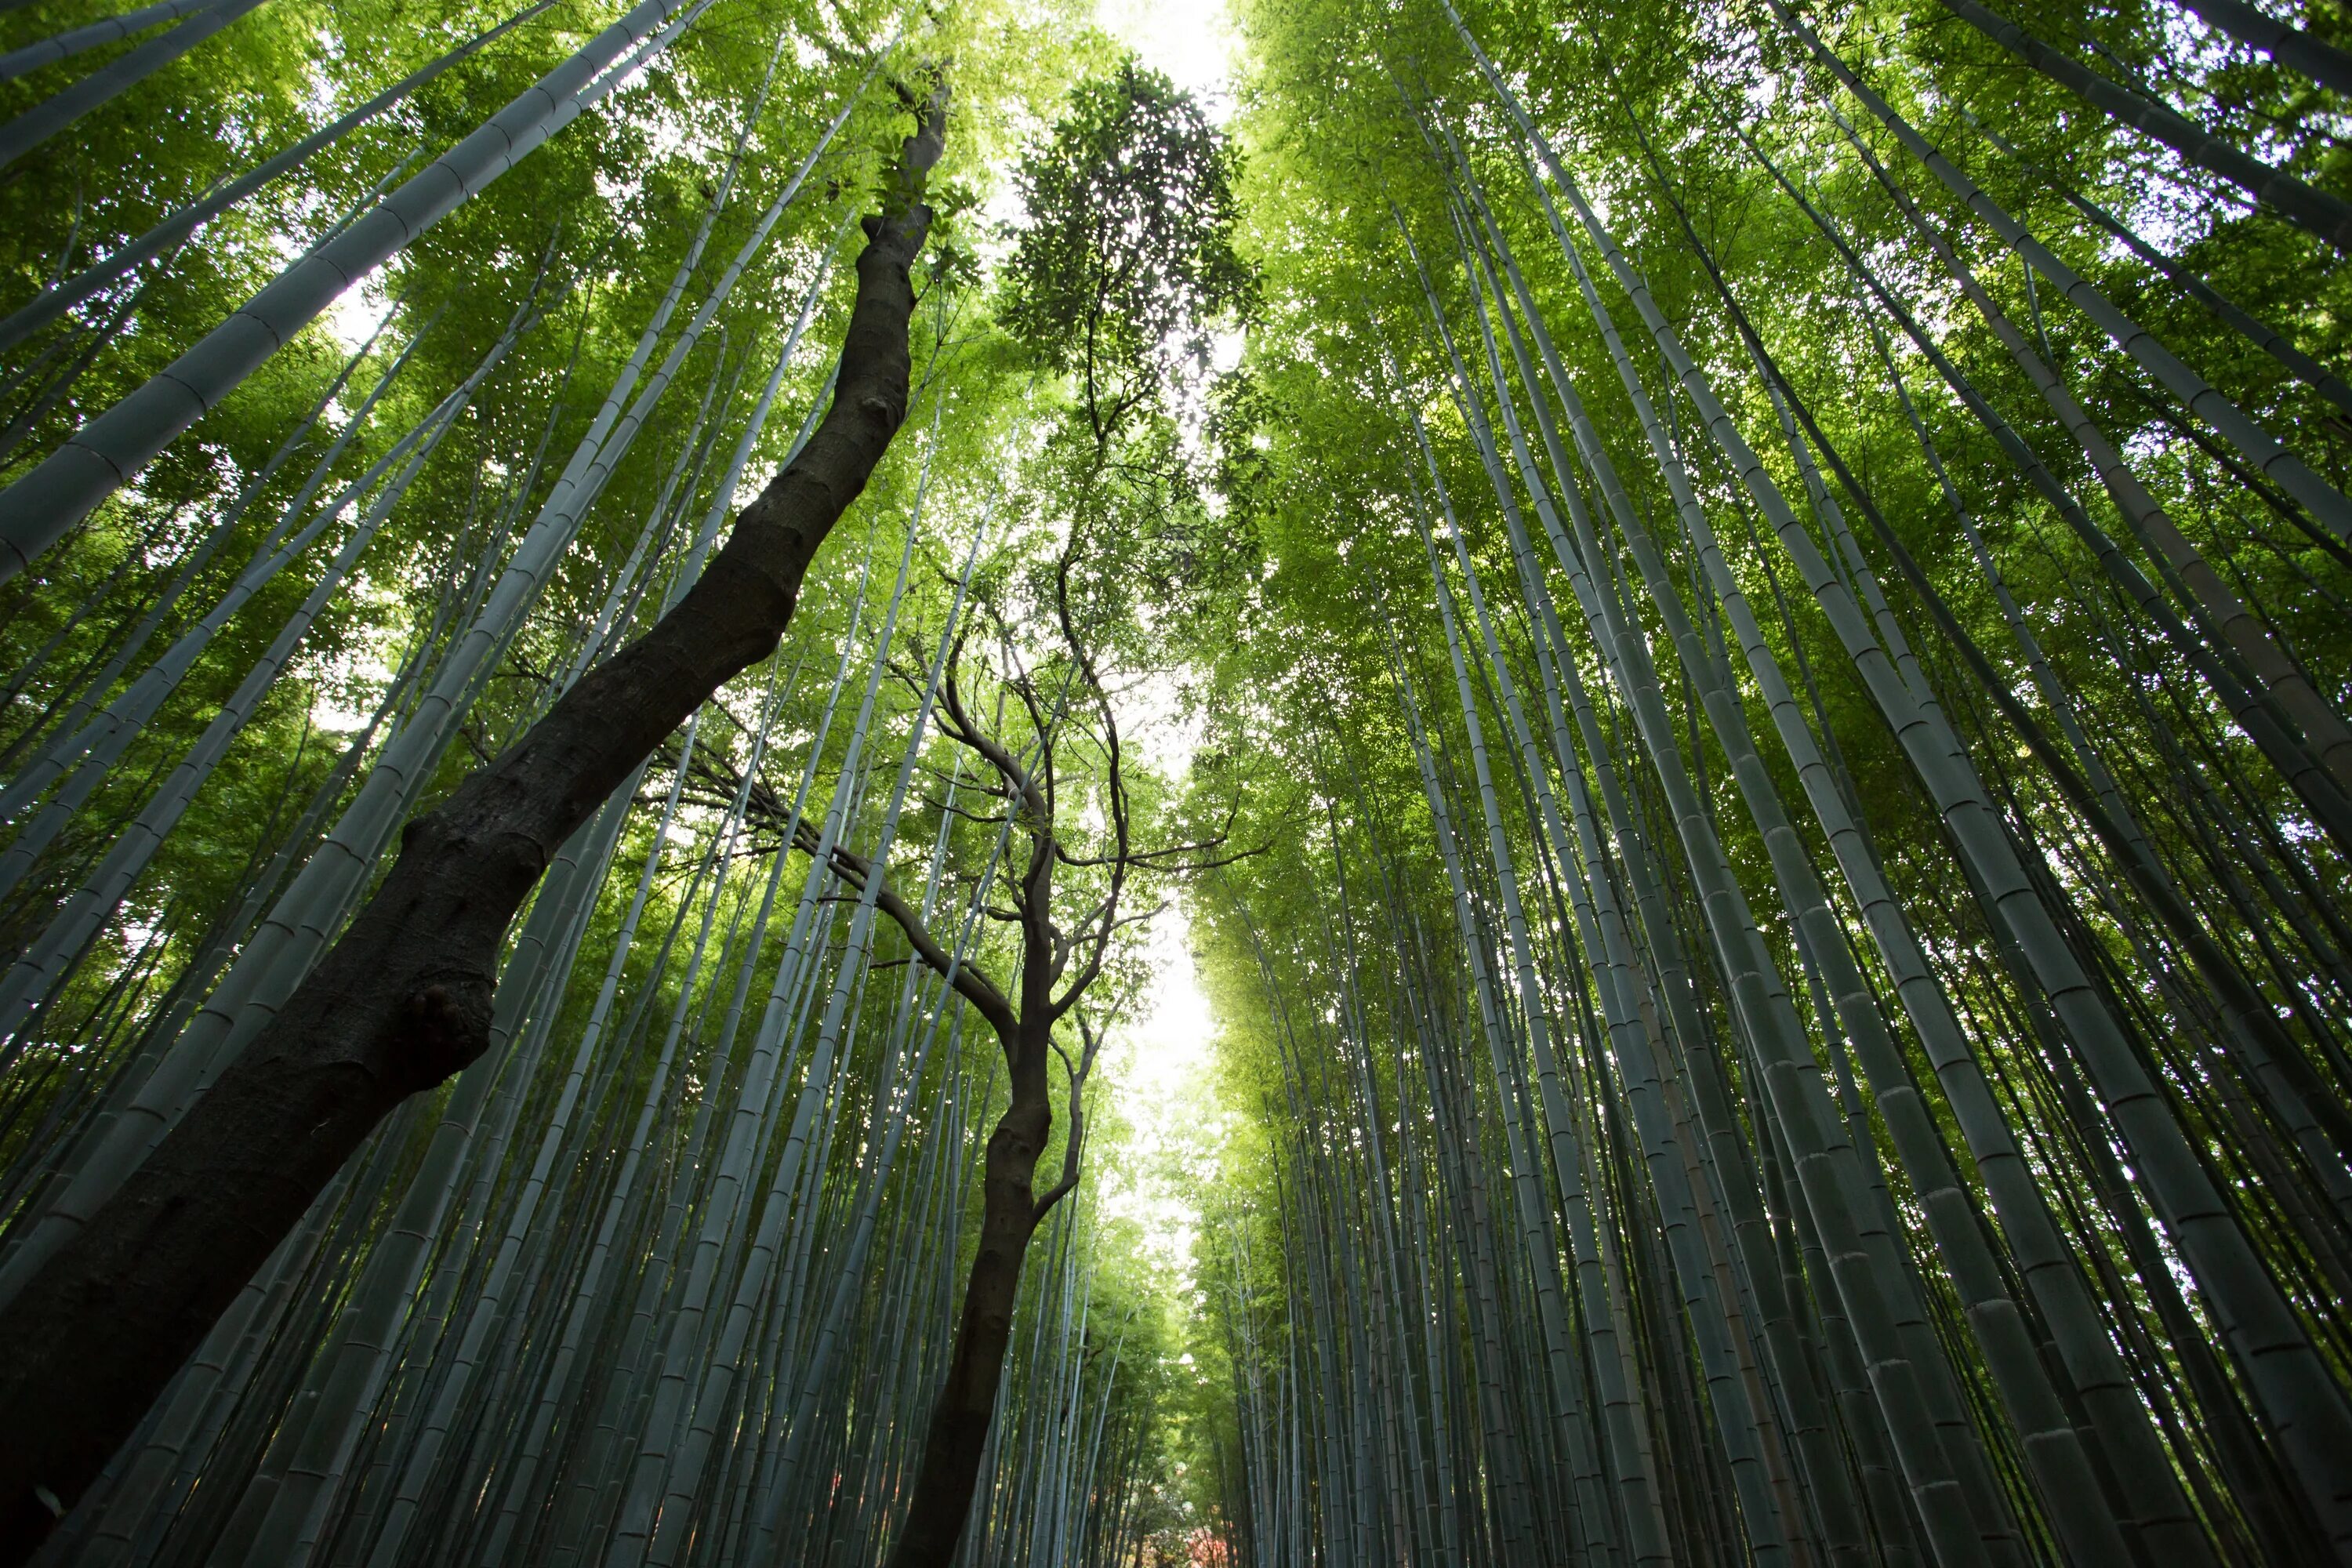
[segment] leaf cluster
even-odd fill
[[[1151,395],[1181,366],[1207,367],[1217,324],[1246,318],[1255,300],[1255,278],[1231,245],[1239,160],[1193,98],[1129,56],[1108,75],[1080,84],[1050,137],[1024,158],[1015,178],[1030,217],[1006,269],[1001,321],[1045,370],[1081,376],[1086,399],[1100,427]]]

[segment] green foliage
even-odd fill
[[[541,311],[394,513],[0,1083],[1,1203],[21,1205],[142,1047],[243,934],[226,924],[257,883],[282,884],[355,788],[415,691],[368,728],[399,671],[431,667],[478,605],[667,289],[727,173],[730,147],[773,70],[680,310],[654,361],[901,24],[909,32],[597,499],[419,801],[510,743],[546,704],[642,542],[653,569],[624,595],[624,632],[658,603],[751,402],[829,257],[811,325],[746,473],[755,485],[787,460],[844,329],[857,218],[907,125],[907,97],[944,60],[955,102],[932,245],[918,272],[917,392],[904,436],[813,574],[773,667],[721,693],[677,835],[699,853],[730,809],[772,675],[773,733],[748,824],[709,874],[670,864],[645,928],[691,931],[706,910],[723,952],[756,907],[803,767],[858,795],[849,834],[871,833],[872,782],[846,769],[839,731],[808,755],[852,623],[871,638],[905,530],[921,540],[895,646],[870,653],[909,670],[936,648],[967,543],[989,544],[975,577],[966,647],[982,703],[1068,688],[1072,639],[1102,662],[1121,727],[1188,731],[1189,743],[1127,764],[1139,844],[1207,841],[1261,851],[1149,900],[1182,899],[1220,1026],[1206,1123],[1171,1177],[1205,1189],[1192,1274],[1159,1267],[1151,1237],[1109,1205],[1074,1207],[1054,1258],[1034,1265],[1024,1374],[1061,1376],[1045,1329],[1066,1330],[1163,1558],[1245,1535],[1268,1394],[1306,1424],[1361,1366],[1386,1378],[1387,1349],[1338,1351],[1375,1191],[1430,1274],[1417,1332],[1467,1388],[1480,1201],[1501,1208],[1513,1093],[1475,1042],[1470,953],[1505,942],[1492,868],[1466,851],[1479,931],[1461,931],[1403,694],[1463,840],[1479,840],[1467,735],[1421,529],[1450,552],[1406,409],[1427,431],[1525,702],[1554,658],[1519,592],[1518,558],[1435,318],[1492,400],[1477,322],[1475,181],[1782,800],[1802,803],[1540,202],[1517,131],[1434,1],[1246,0],[1244,107],[1232,129],[1087,26],[1077,0],[907,10],[893,0],[716,6],[640,78],[410,247],[331,321],[300,334],[0,601],[0,768],[12,768],[117,654],[382,316],[376,342],[107,696],[221,598],[360,400],[414,339],[413,353],[322,484],[353,481],[477,363],[527,296]],[[2165,564],[2016,361],[1939,266],[1889,179],[1971,268],[2255,622],[2339,710],[2352,699],[2352,556],[2042,281],[1835,88],[1759,4],[1456,3],[1562,153],[1803,525],[1829,537],[1706,262],[2007,690],[2058,722],[1940,485],[1906,395],[2058,683],[2196,913],[2256,980],[2319,1083],[2342,1099],[2352,994],[2345,861],[2179,647],[2104,575],[2096,557],[1874,303],[1765,156],[1898,292],[2139,572]],[[2231,1500],[2229,1444],[2275,1468],[2233,1376],[2177,1343],[2140,1342],[2212,1325],[2201,1297],[2164,1319],[2166,1280],[2185,1274],[2172,1241],[2132,1250],[2148,1203],[1955,861],[1946,822],[1673,376],[1580,237],[1706,520],[1911,916],[2151,1405],[2178,1419],[2177,1463],[2214,1498],[2215,1533],[2263,1554]],[[2339,487],[2352,481],[2352,417],[2089,220],[2092,201],[2325,365],[2352,354],[2352,268],[2080,101],[1928,0],[1827,7],[1831,44],[2064,261]],[[2347,1259],[2308,1188],[2310,1159],[2164,930],[1840,492],[1918,680],[1953,719],[2010,828],[2048,868],[2067,931],[2331,1365],[2352,1366]],[[506,5],[274,0],[0,180],[1,311],[500,17]],[[0,480],[142,383],[388,182],[408,175],[610,20],[568,0],[12,353],[0,368]],[[1498,689],[1473,671],[1475,707],[1636,1313],[1657,1314],[1636,1361],[1700,1441],[1687,1351],[1576,931]],[[2167,0],[2007,0],[1996,9],[2338,195],[2352,193],[2352,110]],[[304,595],[331,539],[268,585],[224,628],[0,910],[0,951],[29,942],[168,774]],[[1846,1066],[1834,1007],[1811,988],[1767,845],[1693,686],[1668,654],[1660,700],[1829,1082]],[[712,973],[624,954],[621,987],[643,1022],[594,1074],[597,1149],[609,1152],[649,1081],[651,1037],[690,1018],[688,1092],[733,1092],[743,1037],[705,1037],[728,994]],[[960,898],[990,862],[1003,806],[928,742],[894,885],[921,879],[935,843]],[[869,1021],[832,1115],[844,1129],[952,1103],[961,1138],[1002,1100],[986,1041],[944,1049],[893,1101]],[[1629,782],[1636,824],[1660,847],[1678,842],[1643,747],[1538,536],[1604,757]],[[1871,1086],[1848,1109],[2000,1443],[2011,1440],[1944,1289],[1926,1196],[1894,1157]],[[1981,1179],[1863,911],[1837,909],[1979,1209]],[[878,1269],[875,1310],[976,1218],[901,1172],[889,1191],[905,1252]],[[1709,1033],[1737,1042],[1703,910],[1685,878],[1664,889]],[[1065,752],[1069,848],[1100,848],[1108,752],[1100,735]],[[626,881],[654,846],[635,818],[577,954],[579,976],[612,956]],[[0,12],[0,50],[109,13],[102,3],[37,3]],[[118,57],[128,43],[0,85],[1,118]],[[1096,1159],[1107,1184],[1135,1184],[1131,1130],[1097,1089]],[[1664,616],[1628,556],[1609,556],[1629,619],[1664,650]],[[556,996],[547,1037],[568,1047],[594,1005],[592,983]],[[1727,1046],[1740,1138],[1761,1139],[1768,1110]],[[691,1171],[691,1099],[664,1112],[657,1153]],[[893,764],[913,701],[879,699],[876,750]],[[592,1212],[604,1165],[559,1177],[567,1214]],[[1026,1411],[1008,1428],[1019,1454],[1047,1444],[1059,1412]],[[2294,7],[2303,26],[2352,40],[2341,0]],[[863,1181],[854,1130],[812,1189]],[[972,961],[1002,975],[1012,943],[983,916]],[[1106,995],[1148,978],[1140,942],[1123,940]],[[1801,809],[1799,850],[1827,870],[1836,847]],[[1693,1530],[1719,1476],[1688,1458]],[[1071,870],[1074,900],[1100,893],[1099,868]]]
[[[1028,216],[1005,272],[1002,321],[1046,369],[1080,376],[1086,405],[1098,429],[1112,426],[1138,403],[1154,397],[1180,365],[1205,370],[1216,325],[1246,317],[1255,294],[1251,273],[1231,247],[1238,160],[1195,101],[1129,56],[1109,75],[1079,84],[1049,142],[1025,155],[1015,176]]]
[[[1491,405],[1461,181],[1475,177],[1640,515],[1662,540],[1686,615],[1727,637],[1631,405],[1532,189],[1525,142],[1435,5],[1250,4],[1239,246],[1262,271],[1247,394],[1265,407],[1234,479],[1265,560],[1202,683],[1201,788],[1249,780],[1238,837],[1276,852],[1228,870],[1201,900],[1195,925],[1212,945],[1224,1104],[1248,1123],[1226,1145],[1234,1235],[1203,1239],[1202,1278],[1227,1283],[1203,1342],[1261,1337],[1232,1369],[1237,1402],[1290,1420],[1278,1391],[1290,1365],[1337,1388],[1361,1363],[1318,1336],[1359,1331],[1348,1276],[1298,1238],[1454,1221],[1398,1172],[1425,1138],[1433,1038],[1468,1042],[1467,1085],[1492,1198],[1517,1156],[1506,1149],[1464,966],[1507,949],[1416,513],[1437,521],[1401,404],[1427,427],[1510,668],[1540,732],[1537,637],[1487,473],[1433,321],[1414,252],[1476,389]],[[1831,110],[1845,114],[1995,299],[2036,338],[2137,475],[2341,710],[2352,654],[2344,634],[2347,559],[2316,527],[2209,455],[2216,443],[2048,283],[2032,279],[1759,5],[1458,5],[1613,230],[1767,469],[1813,528],[1774,409],[1675,207],[1680,204],[1790,382],[2012,689],[2032,679],[1916,439],[1888,371],[1916,403],[1964,501],[2101,753],[2186,887],[2282,851],[2298,889],[2334,886],[2338,851],[2010,460],[1866,298],[1836,253],[1741,141],[1751,136],[1916,304],[1943,348],[2153,577],[2160,565],[2130,531],[2078,448],[1883,187],[1859,162]],[[2347,270],[2306,235],[2218,191],[1931,3],[1813,8],[1866,79],[2053,248],[2306,460],[2339,484],[2352,472],[2352,429],[2310,388],[2090,223],[2060,184],[2115,211],[2159,249],[2331,367],[2341,365]],[[1811,597],[1651,346],[1631,302],[1578,235],[1715,535],[1969,1021],[1972,1041],[2004,1083],[2035,1077],[2026,1010],[1942,824]],[[2337,193],[2345,107],[2168,5],[1995,6],[2110,73],[2134,75],[2208,125]],[[1893,599],[1924,679],[1968,738],[2006,810],[2079,894],[2077,940],[2095,948],[2160,1039],[2193,1012],[2144,911],[2118,893],[2114,866],[2071,817],[1840,490],[1835,493]],[[1798,994],[1801,963],[1764,846],[1628,560],[1616,561],[1632,619],[1653,637],[1667,684],[1663,696],[1747,899]],[[1563,1036],[1598,958],[1581,951],[1563,904],[1538,914],[1549,855],[1498,693],[1475,671],[1478,710]],[[1675,825],[1538,534],[1600,724],[1654,842],[1673,855]],[[1402,711],[1399,676],[1411,679],[1488,930],[1459,931]],[[2200,902],[2284,1008],[2305,982],[2258,955],[2301,920],[2259,900]],[[1818,867],[1835,868],[1735,645],[1717,652]],[[2128,1267],[2079,1169],[2072,1181],[2069,1243]],[[2076,1137],[2030,1103],[2017,1113],[2053,1172]],[[1359,1217],[1374,1150],[1398,1185],[1393,1217]],[[2333,1365],[2344,1365],[2341,1314],[2297,1295]],[[1423,1256],[1444,1291],[1472,1296],[1467,1254]],[[2181,1113],[2200,1138],[2202,1075],[2173,1058]],[[1354,1437],[1309,1384],[1309,1445]],[[2281,1248],[2328,1253],[2324,1220],[2268,1229]],[[1347,1517],[1343,1471],[1305,1510],[1322,1528]],[[1826,1072],[1838,1061],[1836,1018],[1802,1005]],[[1706,928],[1686,886],[1669,889],[1686,942]],[[1741,1026],[1727,995],[1710,993],[1706,1020],[1723,1040]],[[1913,1068],[1956,1150],[1961,1143],[1914,1041]],[[2298,7],[2301,25],[2342,37],[2339,8]],[[1485,1375],[1465,1345],[1447,1342],[1445,1375]],[[1612,1200],[1639,1205],[1638,1150]],[[1918,1210],[1900,1199],[1923,1258],[1935,1256]]]

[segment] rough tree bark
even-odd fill
[[[971,1510],[1009,1345],[1027,1246],[1061,1186],[1043,1200],[1034,1194],[1034,1176],[1052,1126],[1049,1076],[1050,1024],[1029,1024],[1025,1018],[1008,1045],[1011,1101],[985,1145],[982,1227],[954,1337],[947,1379],[931,1411],[908,1514],[888,1561],[891,1568],[941,1568],[952,1559]]]
[[[220,1313],[344,1162],[396,1105],[464,1068],[486,1050],[499,952],[509,924],[560,846],[722,682],[771,653],[790,622],[805,571],[834,525],[864,488],[905,417],[910,382],[911,264],[929,236],[928,175],[944,147],[945,88],[925,104],[866,230],[834,402],[802,453],[740,515],[730,538],[693,589],[643,637],[584,676],[510,751],[467,778],[446,803],[410,824],[389,878],[278,1016],[89,1225],[0,1314],[0,1566],[22,1563],[89,1484]]]

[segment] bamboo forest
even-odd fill
[[[1976,1568],[2352,1566],[2352,0],[0,0],[0,1568]]]

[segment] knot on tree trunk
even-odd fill
[[[404,1096],[432,1088],[479,1058],[489,1046],[490,988],[487,983],[467,983],[453,990],[448,984],[433,984],[405,998],[392,1022],[386,1048],[380,1057],[394,1075],[395,1089]]]

